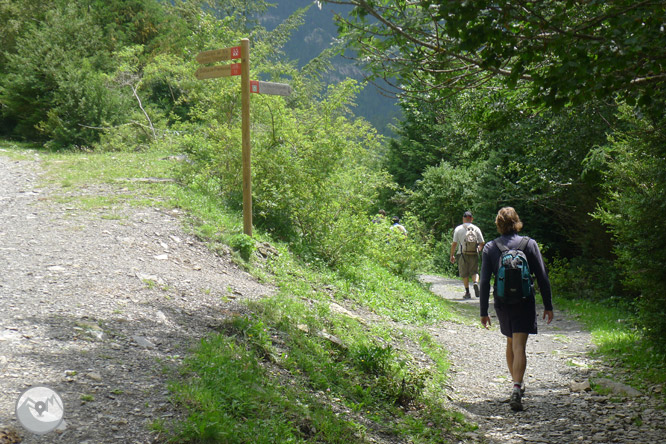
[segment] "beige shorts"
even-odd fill
[[[478,265],[479,259],[477,254],[472,254],[468,255],[464,254],[459,254],[457,257],[459,276],[462,278],[469,278],[478,273]]]

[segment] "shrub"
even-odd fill
[[[231,238],[230,245],[234,250],[238,251],[242,258],[247,262],[256,249],[256,247],[254,239],[246,234],[237,234]]]
[[[618,258],[617,264],[622,273],[625,285],[633,292],[640,295],[637,302],[643,327],[656,346],[666,350],[666,343],[662,340],[666,335],[666,282],[658,276],[663,276],[666,265],[666,204],[664,198],[666,194],[666,159],[663,154],[666,141],[663,123],[651,121],[638,113],[632,108],[625,107],[621,109],[624,119],[630,126],[629,131],[616,133],[609,141],[607,146],[601,147],[588,158],[588,169],[602,171],[605,176],[605,196],[595,216],[609,228],[614,240],[614,251]]]
[[[295,110],[271,106],[270,114],[279,116],[279,120],[265,129],[278,128],[259,136],[262,141],[254,152],[254,182],[253,189],[257,222],[277,235],[288,240],[301,251],[307,251],[333,265],[354,256],[365,252],[371,227],[367,215],[377,197],[378,190],[388,183],[387,175],[373,167],[374,156],[379,150],[379,138],[374,129],[361,119],[352,120],[345,115],[345,107],[358,90],[355,82],[345,82],[330,88],[327,98],[311,109]],[[257,113],[269,112],[260,108]]]
[[[410,278],[415,277],[417,273],[425,270],[431,267],[431,252],[430,247],[431,239],[425,231],[422,223],[413,215],[407,215],[402,222],[408,231],[407,236],[392,228],[388,221],[370,225],[369,244],[366,255],[368,257],[395,274]]]
[[[579,299],[600,300],[619,297],[623,295],[629,300],[622,286],[620,274],[614,265],[613,261],[601,259],[593,260],[582,258],[567,259],[561,258],[556,258],[549,261],[548,268],[549,276],[554,293],[569,299]]]

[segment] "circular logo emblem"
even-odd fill
[[[45,434],[54,430],[63,422],[64,412],[64,406],[61,398],[58,393],[46,386],[35,386],[24,391],[20,396],[16,404],[16,415],[18,420],[25,429],[36,434]]]

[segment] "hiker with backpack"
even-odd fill
[[[524,225],[513,207],[504,207],[499,210],[495,222],[501,236],[487,243],[483,250],[480,283],[481,290],[480,307],[481,322],[486,329],[492,324],[488,315],[490,286],[490,277],[494,275],[493,295],[496,314],[499,321],[501,333],[507,338],[506,349],[506,359],[509,371],[512,377],[513,387],[509,403],[513,411],[523,411],[522,398],[525,391],[523,381],[526,368],[526,345],[529,334],[537,334],[537,319],[534,284],[531,275],[535,276],[542,296],[544,307],[543,319],[549,324],[553,318],[553,311],[550,281],[537,243],[533,239],[517,235]]]
[[[472,278],[475,295],[479,299],[478,270],[478,255],[485,243],[481,230],[472,223],[473,219],[473,214],[469,211],[463,212],[463,223],[455,228],[453,236],[453,241],[450,253],[450,259],[451,263],[458,263],[459,276],[462,278],[465,289],[464,299],[470,299],[469,282],[470,277]]]

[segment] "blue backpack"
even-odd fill
[[[495,283],[495,297],[498,302],[505,304],[517,304],[529,300],[533,295],[534,288],[527,258],[524,252],[526,246],[530,239],[529,237],[523,237],[519,245],[516,249],[510,249],[503,244],[499,239],[495,239],[495,245],[500,249],[501,253],[499,267]]]

